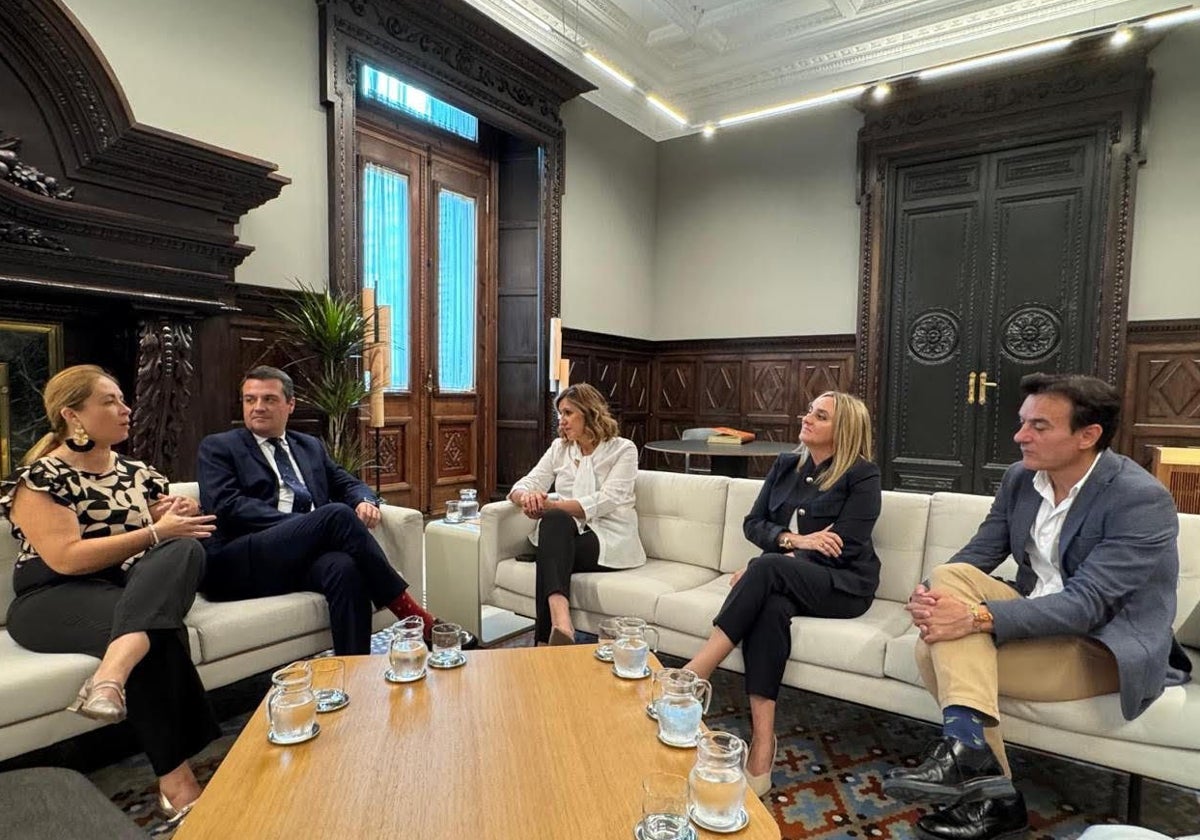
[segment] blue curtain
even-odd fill
[[[411,270],[408,209],[408,177],[400,173],[373,163],[367,163],[363,169],[361,226],[363,286],[375,290],[376,305],[391,305],[391,380],[387,390],[410,391],[410,334]]]
[[[478,119],[472,115],[436,98],[417,88],[367,65],[363,64],[361,68],[360,90],[363,97],[385,104],[433,125],[473,141],[478,140]]]
[[[438,194],[438,341],[438,388],[444,392],[471,392],[475,390],[475,341],[477,266],[476,203],[473,198],[442,189]]]

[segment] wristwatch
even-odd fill
[[[974,630],[978,632],[985,632],[982,625],[994,623],[994,619],[987,606],[986,603],[968,605],[968,609],[971,615]]]
[[[778,546],[786,550],[792,550],[794,547],[788,534],[784,531],[781,535],[778,541]]]

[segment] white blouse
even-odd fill
[[[638,567],[646,562],[646,555],[639,539],[637,514],[634,508],[638,455],[636,446],[628,439],[617,437],[600,443],[590,455],[583,455],[578,445],[556,438],[531,472],[514,484],[510,497],[520,491],[548,492],[552,484],[562,499],[573,499],[582,506],[586,518],[575,520],[581,534],[588,525],[596,534],[599,541],[598,565],[616,569]],[[536,546],[538,533],[536,528],[529,540]]]

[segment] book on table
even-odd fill
[[[714,433],[708,436],[707,443],[711,444],[730,445],[740,445],[754,441],[756,437],[754,433],[740,430],[728,427],[717,427],[713,429]]]

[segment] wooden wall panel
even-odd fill
[[[1149,469],[1152,458],[1151,447],[1156,445],[1200,447],[1200,319],[1136,322],[1131,324],[1128,332],[1121,430],[1118,440],[1120,450]]]
[[[751,430],[766,440],[788,441],[798,438],[800,417],[811,399],[827,389],[851,390],[853,386],[854,336],[840,336],[652,342],[568,329],[564,331],[564,355],[572,360],[572,382],[589,381],[608,395],[623,432],[641,446],[648,440],[678,439],[685,429],[726,425]],[[642,451],[642,467],[682,471],[683,457]],[[764,476],[773,459],[753,459],[750,474]],[[694,458],[693,467],[707,467],[706,459]],[[613,389],[614,378],[623,384]]]

